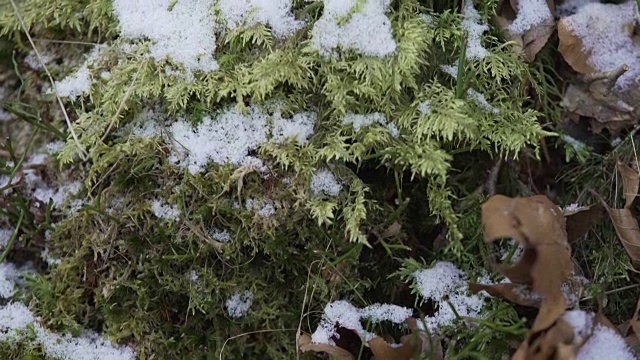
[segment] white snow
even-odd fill
[[[264,217],[269,217],[275,214],[276,211],[271,199],[266,198],[261,200],[251,199],[247,199],[245,203],[245,208],[249,211],[256,212],[259,216]]]
[[[231,237],[230,233],[226,230],[220,230],[217,228],[213,227],[209,229],[209,235],[215,240],[219,242],[226,243],[227,243],[231,241]]]
[[[179,218],[180,213],[179,209],[175,206],[169,205],[164,200],[155,199],[150,202],[151,208],[155,216],[162,219],[169,220],[175,220]]]
[[[442,71],[448,74],[454,78],[455,79],[457,79],[458,67],[458,65],[456,64],[454,65],[441,65],[440,68]]]
[[[425,116],[430,114],[431,112],[431,104],[429,100],[427,100],[422,102],[418,105],[417,110],[421,113],[419,114],[425,115]]]
[[[234,293],[226,302],[226,306],[227,310],[229,316],[236,319],[241,317],[247,314],[252,304],[253,298],[253,293],[247,290],[248,291]]]
[[[564,18],[564,23],[570,31],[581,39],[586,51],[590,53],[589,62],[597,71],[610,71],[618,68],[624,64],[628,65],[629,69],[625,74],[621,76],[616,84],[616,89],[625,89],[635,85],[640,81],[640,45],[633,42],[632,35],[633,29],[640,17],[636,1],[627,1],[620,4],[610,4],[592,3],[582,6],[574,15]]]
[[[74,99],[89,92],[92,83],[90,71],[85,63],[72,75],[70,75],[59,81],[55,81],[55,88],[58,95],[63,98],[70,98]]]
[[[189,122],[182,120],[174,123],[170,129],[174,140],[178,143],[177,150],[179,154],[184,160],[179,165],[183,167],[187,167],[191,173],[197,173],[203,171],[207,163],[211,161],[221,165],[228,163],[238,167],[247,164],[256,164],[254,160],[248,158],[248,153],[269,141],[269,117],[273,119],[273,141],[281,143],[288,138],[295,138],[300,145],[305,144],[308,138],[312,133],[316,115],[309,113],[296,114],[290,119],[282,118],[279,109],[271,116],[262,109],[256,106],[250,106],[246,115],[234,107],[226,110],[214,118],[206,116],[195,129]]]
[[[349,113],[342,117],[342,121],[341,121],[343,125],[351,125],[356,133],[360,131],[360,130],[373,124],[378,124],[386,128],[395,139],[399,136],[399,132],[396,126],[392,123],[388,123],[384,114],[380,113],[373,113],[365,115]]]
[[[7,244],[9,241],[14,231],[10,229],[0,228],[0,249],[4,248]],[[0,181],[0,186],[1,188],[2,184]]]
[[[234,31],[243,26],[250,27],[260,23],[267,25],[271,28],[275,36],[281,38],[288,36],[304,26],[304,22],[295,20],[292,13],[292,0],[219,0],[217,3],[218,8],[228,28]]]
[[[483,60],[489,53],[482,45],[481,41],[483,33],[489,30],[489,26],[487,24],[483,24],[480,15],[474,7],[472,0],[465,0],[464,13],[464,18],[461,26],[467,35],[466,58],[473,60]]]
[[[599,360],[603,359],[632,360],[636,359],[623,338],[614,330],[601,324],[593,325],[594,314],[579,310],[574,310],[564,312],[562,319],[568,322],[574,328],[574,335],[578,338],[573,342],[578,344],[581,340],[588,339],[579,349],[575,360]]]
[[[599,2],[601,0],[563,0],[561,4],[556,5],[556,17],[560,18],[562,17],[569,16],[574,14],[582,7],[587,4]]]
[[[362,325],[362,321],[368,321],[371,323],[378,323],[384,321],[389,321],[396,324],[401,324],[412,315],[412,310],[407,308],[391,304],[374,304],[361,309],[357,308],[347,301],[343,300],[339,300],[326,305],[324,311],[323,316],[318,326],[312,335],[312,343],[336,345],[331,337],[339,337],[336,331],[336,325],[352,330],[357,334],[366,342],[377,336],[365,330]]]
[[[26,337],[29,325],[33,325],[33,332],[35,336],[34,345],[41,345],[47,358],[55,358],[65,360],[83,360],[90,359],[113,360],[135,360],[135,354],[131,348],[123,346],[116,346],[106,339],[101,337],[94,333],[86,331],[82,337],[73,337],[69,334],[59,335],[51,332],[42,326],[30,310],[24,304],[14,302],[0,308],[0,341],[10,340],[18,340]]]
[[[333,173],[327,169],[322,169],[315,172],[312,177],[310,185],[312,194],[317,195],[323,193],[330,196],[338,196],[338,195],[342,188],[342,186],[336,179]]]
[[[587,149],[587,145],[580,141],[568,135],[562,135],[561,138],[568,144],[577,152]]]
[[[548,20],[553,19],[553,17],[549,8],[546,0],[522,0],[517,2],[517,15],[514,21],[509,27],[510,31],[517,34],[522,34],[528,31],[533,27],[543,23]]]
[[[159,0],[113,0],[113,11],[119,21],[122,36],[131,39],[149,38],[154,42],[150,47],[150,55],[158,62],[168,58],[183,65],[188,72],[199,70],[205,72],[210,72],[218,69],[218,64],[213,56],[216,46],[216,39],[214,34],[215,22],[211,9],[213,5],[213,0],[193,0],[183,1]],[[174,5],[171,9],[170,4]]]
[[[362,55],[382,57],[394,54],[396,50],[396,43],[393,37],[391,26],[391,22],[385,13],[391,2],[390,0],[363,0],[361,9],[355,9],[358,0],[324,0],[324,8],[323,15],[313,26],[311,44],[322,56],[337,56],[336,49],[340,48],[344,50],[351,49]]]
[[[474,295],[469,295],[468,286],[468,279],[465,273],[449,262],[439,261],[431,268],[414,272],[414,276],[418,290],[425,299],[430,299],[437,303],[438,307],[433,316],[429,316],[424,319],[424,324],[419,321],[418,326],[422,328],[426,325],[427,329],[431,332],[435,332],[442,327],[453,323],[457,318],[456,313],[463,317],[478,317],[484,305],[484,295],[481,293]]]
[[[25,58],[24,61],[31,69],[36,70],[42,70],[43,66],[36,54],[32,49]],[[41,50],[40,56],[45,65],[47,65],[54,60],[54,56],[47,54],[43,54]]]
[[[500,114],[500,110],[489,103],[484,96],[484,95],[473,89],[469,88],[467,91],[467,97],[474,101],[479,107],[487,111],[489,111],[496,115]]]
[[[12,297],[16,290],[15,283],[18,277],[18,272],[16,267],[12,264],[5,261],[0,264],[0,299],[7,299]],[[1,323],[0,326],[1,329]]]
[[[46,150],[49,154],[52,154],[59,153],[65,145],[65,141],[55,141],[49,143],[45,146]]]
[[[53,200],[53,206],[56,208],[60,208],[70,196],[76,195],[80,191],[82,184],[78,181],[63,185],[58,188],[42,187],[36,188],[32,196],[46,204],[48,203],[50,199]]]

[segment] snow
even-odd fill
[[[157,112],[150,109],[146,109],[141,112],[137,114],[134,120],[130,125],[131,133],[133,136],[150,139],[156,137],[161,136],[163,129],[160,122],[164,120],[164,116]],[[123,133],[127,131],[124,129]]]
[[[441,65],[440,68],[442,71],[450,75],[451,76],[455,79],[457,79],[458,67],[457,63],[456,65]]]
[[[63,185],[56,189],[48,187],[40,187],[35,190],[32,196],[46,204],[51,200],[53,201],[53,206],[56,208],[60,208],[70,196],[76,195],[80,191],[82,184],[78,181]]]
[[[12,297],[16,290],[15,285],[16,280],[18,277],[18,271],[14,265],[5,261],[5,262],[0,263],[0,299],[7,299]]]
[[[333,173],[327,169],[322,169],[315,172],[312,177],[310,187],[313,195],[318,195],[322,193],[331,196],[337,197],[342,188],[342,186],[336,179]]]
[[[390,0],[324,0],[324,8],[323,15],[314,25],[312,32],[311,46],[317,50],[322,56],[337,56],[336,49],[340,48],[344,50],[350,49],[360,54],[368,56],[384,57],[396,53],[396,43],[393,37],[391,26],[391,22],[385,13],[391,2]],[[358,2],[363,3],[360,9],[355,8]]]
[[[157,199],[151,200],[151,208],[155,216],[162,219],[169,220],[175,220],[179,218],[180,213],[179,209],[175,206],[169,205],[165,201]]]
[[[288,139],[296,139],[300,145],[306,144],[308,139],[313,133],[317,117],[315,113],[306,112],[302,113],[294,114],[291,119],[282,118],[281,110],[277,109],[272,116],[273,126],[273,140],[277,143],[282,144]]]
[[[209,229],[209,235],[215,240],[219,242],[226,243],[230,242],[231,241],[231,237],[230,233],[226,230],[220,230],[214,227],[213,227]]]
[[[32,70],[42,70],[43,66],[36,54],[32,49],[25,58],[24,61]],[[45,65],[47,65],[55,59],[54,56],[46,54],[40,52],[40,56]]]
[[[574,310],[564,312],[562,319],[566,321],[573,327],[576,338],[573,343],[579,343],[586,338],[587,340],[579,349],[575,360],[598,360],[603,359],[632,360],[636,359],[623,338],[614,330],[601,324],[593,324],[594,314],[579,310]]]
[[[362,321],[367,320],[372,323],[378,323],[384,321],[389,321],[396,324],[401,324],[413,314],[411,309],[391,304],[374,304],[361,309],[357,308],[347,301],[343,300],[339,300],[326,305],[324,311],[322,318],[318,326],[312,335],[311,343],[336,345],[331,337],[339,337],[336,330],[336,325],[352,330],[357,334],[366,342],[377,336],[365,330],[362,325]]]
[[[548,20],[554,19],[548,6],[546,0],[526,0],[526,1],[517,1],[517,15],[514,21],[509,27],[509,31],[518,34],[522,34],[528,31],[533,27],[541,24]]]
[[[236,319],[241,317],[247,314],[252,304],[253,298],[253,293],[249,291],[242,292],[237,292],[232,295],[226,302],[226,306],[227,310],[229,316]]]
[[[467,34],[467,39],[466,58],[473,60],[483,60],[489,53],[482,45],[481,41],[483,33],[489,30],[489,26],[487,24],[483,24],[480,15],[474,7],[472,0],[465,0],[464,13],[464,18],[462,22],[462,28]]]
[[[568,144],[577,152],[583,151],[583,150],[587,149],[587,145],[583,143],[568,135],[562,135],[561,138]]]
[[[52,154],[59,153],[65,145],[65,142],[61,141],[55,141],[49,143],[45,146],[46,150],[49,154]]]
[[[275,214],[275,208],[273,204],[271,199],[255,200],[257,199],[247,199],[245,203],[245,207],[248,211],[252,211],[256,212],[259,216],[264,217],[269,217]]]
[[[487,111],[489,111],[496,115],[500,114],[500,110],[489,103],[484,96],[484,95],[473,89],[469,88],[466,93],[467,97],[474,101],[479,107]]]
[[[89,68],[99,57],[101,51],[104,47],[103,44],[95,47],[89,52],[85,61],[75,73],[64,78],[63,80],[57,81],[54,84],[57,95],[63,98],[68,98],[75,99],[81,95],[86,94],[90,91],[92,80]]]
[[[75,74],[70,75],[59,81],[55,81],[55,88],[58,95],[63,98],[69,98],[74,99],[89,92],[92,82],[90,72],[86,63],[79,68]]]
[[[418,105],[417,109],[420,113],[421,114],[426,116],[430,114],[431,112],[431,104],[429,100],[427,100],[422,102]]]
[[[32,343],[41,345],[47,358],[55,358],[63,360],[83,360],[90,359],[113,360],[135,360],[135,354],[131,348],[122,346],[115,346],[108,340],[100,337],[93,332],[85,331],[82,337],[73,337],[69,334],[59,335],[51,332],[42,326],[30,310],[24,304],[14,302],[0,308],[0,341],[11,340],[18,340],[26,336],[29,332],[29,324],[33,327],[32,334],[36,337]]]
[[[203,171],[206,165],[211,161],[221,165],[229,163],[237,167],[248,164],[257,164],[247,153],[269,141],[269,114],[257,106],[249,106],[246,115],[234,107],[226,110],[214,118],[206,116],[196,128],[185,120],[181,120],[173,124],[170,130],[173,138],[179,145],[177,150],[183,159],[179,166],[187,167],[190,173],[194,174]],[[277,109],[271,118],[273,123],[273,141],[281,143],[290,138],[296,138],[298,144],[303,145],[312,133],[315,120],[315,114],[307,113],[296,114],[290,119],[283,118]]]
[[[636,1],[628,1],[620,4],[610,4],[592,3],[582,6],[574,15],[564,18],[564,23],[569,30],[582,40],[585,51],[590,53],[589,62],[597,71],[610,71],[618,68],[625,64],[630,68],[625,74],[621,76],[616,84],[616,89],[622,90],[638,84],[640,80],[640,44],[635,44],[632,38],[633,27],[640,17]]]
[[[0,249],[5,248],[10,239],[14,231],[10,229],[0,228]],[[0,188],[2,186],[1,182],[0,184]]]
[[[562,17],[569,16],[574,14],[582,7],[587,4],[599,2],[601,0],[565,0],[560,4],[556,5],[556,17]]]
[[[431,332],[436,331],[442,327],[453,323],[457,318],[456,312],[463,317],[478,317],[484,305],[484,294],[469,295],[468,286],[468,280],[466,274],[459,269],[454,264],[443,261],[439,261],[431,268],[417,271],[413,274],[415,279],[417,288],[421,295],[426,299],[430,299],[439,304],[433,316],[429,316],[424,319],[424,324],[421,322],[417,325],[422,328],[426,325],[426,329]]]
[[[396,126],[392,123],[388,123],[384,114],[380,113],[373,113],[365,115],[349,113],[344,115],[341,121],[343,125],[351,125],[356,133],[362,129],[376,123],[386,128],[395,139],[399,136],[399,132]]]
[[[167,58],[182,64],[188,72],[197,70],[205,72],[210,72],[218,69],[218,64],[213,57],[216,46],[216,39],[214,34],[215,22],[211,9],[214,0],[196,0],[182,1],[160,0],[113,0],[113,11],[119,21],[121,35],[126,38],[133,39],[149,38],[154,42],[150,47],[150,53],[157,63]],[[174,5],[170,9],[170,4]]]
[[[295,20],[292,13],[292,0],[218,0],[217,6],[228,28],[234,31],[243,26],[250,27],[260,23],[270,26],[275,36],[281,38],[288,36],[300,29],[304,26],[304,22]]]

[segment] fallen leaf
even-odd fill
[[[570,244],[582,239],[586,236],[591,228],[602,221],[606,213],[604,206],[601,204],[596,204],[592,206],[583,207],[576,211],[565,215],[567,239]]]
[[[518,0],[511,0],[500,3],[498,7],[498,12],[499,16],[496,16],[495,21],[500,29],[502,29],[505,37],[508,41],[514,41],[517,45],[512,49],[517,53],[524,53],[525,59],[529,62],[533,62],[538,52],[544,47],[548,40],[555,30],[555,21],[553,17],[546,19],[541,23],[533,26],[528,30],[523,33],[515,33],[509,29],[518,14]],[[553,0],[547,0],[547,4],[553,16],[555,7]]]
[[[475,294],[481,291],[485,291],[495,297],[500,297],[519,305],[531,307],[539,307],[542,299],[541,297],[537,297],[526,296],[527,294],[522,292],[521,289],[524,285],[511,283],[493,284],[488,284],[470,283],[469,286],[470,291]]]
[[[620,173],[622,177],[623,183],[623,194],[625,199],[625,203],[624,208],[629,209],[637,196],[640,185],[640,174],[637,169],[632,168],[623,163],[618,161],[617,165],[617,169]],[[633,167],[638,167],[634,162]]]
[[[559,208],[545,196],[539,195],[526,198],[511,198],[501,195],[495,195],[482,205],[482,222],[484,226],[485,241],[490,243],[500,239],[513,238],[526,248],[520,261],[511,267],[504,267],[499,271],[509,278],[512,283],[520,283],[531,286],[534,293],[543,297],[538,314],[532,327],[533,334],[549,328],[561,316],[565,309],[566,302],[561,290],[561,285],[567,278],[572,269],[570,249],[568,244],[564,218]]]
[[[637,221],[631,212],[630,207],[637,194],[639,185],[639,178],[638,171],[633,169],[621,163],[618,163],[618,169],[623,179],[623,192],[625,199],[625,203],[624,208],[620,209],[611,208],[605,204],[605,206],[613,224],[617,235],[631,260],[635,269],[640,269],[640,229]]]
[[[558,23],[558,31],[559,45],[558,50],[565,60],[576,72],[583,73],[590,73],[595,72],[594,67],[589,64],[588,61],[591,55],[589,51],[585,49],[582,39],[573,33],[566,24],[566,18],[561,18]]]
[[[368,343],[371,350],[374,355],[374,360],[410,360],[416,358],[421,354],[422,348],[422,341],[420,337],[416,335],[406,335],[401,338],[401,345],[391,345],[380,337],[376,337],[370,340]]]
[[[573,344],[574,338],[574,328],[560,317],[553,325],[547,329],[537,332],[535,336],[529,336],[523,342],[512,357],[512,360],[566,360],[575,359],[576,346]]]
[[[632,317],[629,321],[630,326],[633,330],[635,334],[637,340],[640,341],[640,299],[639,297],[635,311]]]
[[[328,354],[335,358],[335,360],[355,360],[355,357],[348,351],[339,347],[327,344],[317,344],[311,343],[311,337],[306,334],[301,334],[298,339],[298,344],[300,351],[305,352],[311,351],[314,352],[323,352]]]

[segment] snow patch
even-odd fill
[[[168,205],[165,201],[157,199],[153,199],[150,203],[152,211],[156,217],[167,220],[177,220],[180,214],[179,210],[176,206]]]
[[[375,113],[364,115],[349,113],[344,115],[342,119],[342,125],[351,125],[356,133],[362,129],[376,123],[386,128],[395,139],[399,136],[399,132],[396,126],[392,123],[388,123],[384,114],[380,113]]]
[[[116,346],[106,339],[99,336],[93,332],[85,331],[82,337],[73,337],[69,334],[59,335],[51,332],[42,326],[30,310],[24,304],[14,302],[0,308],[0,341],[12,340],[17,341],[27,335],[29,325],[33,325],[33,332],[35,336],[34,345],[41,345],[47,358],[55,358],[69,360],[99,359],[104,360],[135,360],[135,354],[131,348],[123,346]]]
[[[311,44],[322,56],[330,56],[337,57],[336,48],[344,50],[351,49],[360,54],[368,56],[384,57],[396,53],[396,43],[393,37],[391,26],[391,22],[385,13],[391,2],[390,0],[324,0],[324,8],[323,15],[313,26]],[[358,3],[362,3],[361,8],[356,8]]]
[[[121,34],[124,38],[135,39],[149,38],[154,42],[150,47],[150,53],[157,63],[167,58],[181,64],[189,71],[197,71],[210,72],[218,69],[218,64],[213,57],[216,46],[216,39],[214,34],[215,24],[214,17],[211,11],[213,0],[197,0],[181,1],[159,0],[113,0],[113,11],[119,21]]]
[[[541,24],[548,20],[553,19],[551,12],[547,4],[546,0],[529,0],[525,1],[518,1],[517,10],[517,15],[514,21],[509,27],[509,31],[510,31],[516,34],[522,34],[528,31],[533,27]]]
[[[253,293],[247,290],[248,291],[234,293],[226,302],[227,311],[229,316],[236,319],[241,317],[247,314],[252,304],[253,298]]]
[[[484,305],[484,296],[481,294],[469,295],[468,280],[467,275],[451,263],[442,261],[437,263],[431,268],[417,271],[413,274],[416,282],[417,288],[421,295],[426,299],[431,299],[438,304],[438,309],[433,316],[424,318],[424,324],[419,321],[418,326],[422,328],[426,325],[428,331],[433,332],[444,326],[451,324],[457,319],[456,313],[464,317],[478,317]]]
[[[323,193],[330,196],[338,196],[338,195],[342,188],[342,186],[336,179],[333,173],[327,169],[322,169],[315,172],[312,177],[310,186],[312,194],[317,196]]]
[[[243,26],[251,27],[259,23],[267,25],[271,28],[276,37],[282,38],[290,35],[304,26],[304,22],[295,20],[292,13],[292,0],[218,0],[217,6],[229,29],[234,31]]]
[[[486,24],[483,24],[480,16],[476,9],[474,8],[473,1],[467,0],[464,7],[464,18],[462,22],[462,28],[467,34],[468,40],[467,38],[466,58],[473,60],[482,60],[490,53],[483,47],[481,42],[483,33],[488,31],[490,27]]]
[[[352,330],[356,333],[366,342],[377,336],[365,330],[362,325],[361,320],[367,320],[372,323],[379,323],[383,321],[389,321],[396,324],[402,324],[408,317],[412,316],[412,310],[407,308],[391,304],[374,304],[361,309],[357,308],[347,301],[341,300],[326,304],[322,318],[317,328],[312,335],[312,343],[336,345],[332,337],[338,337],[336,325]]]
[[[640,82],[640,44],[634,44],[631,34],[640,17],[636,1],[627,1],[620,4],[613,4],[589,3],[579,8],[575,15],[564,18],[564,23],[569,30],[581,39],[585,49],[590,52],[589,62],[597,71],[609,71],[614,70],[625,64],[629,67],[628,71],[620,77],[616,84],[616,89],[620,90],[635,86]]]

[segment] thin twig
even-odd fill
[[[65,118],[67,125],[76,145],[78,148],[80,157],[84,160],[88,159],[87,158],[87,154],[81,145],[76,135],[71,122],[68,115],[65,107],[56,89],[55,83],[52,76],[47,67],[35,45],[34,42],[27,29],[23,19],[16,5],[14,0],[10,0],[15,13],[20,23],[22,28],[26,35],[39,61],[43,67],[48,77],[55,95],[61,108]]]
[[[225,347],[228,341],[241,337],[253,334],[262,333],[276,332],[283,331],[296,331],[296,329],[292,328],[288,328],[290,329],[270,329],[253,331],[240,334],[233,336],[229,338],[224,342],[219,354],[219,360],[223,359],[222,355]]]
[[[142,61],[130,85],[126,91],[122,100],[119,105],[118,109],[112,118],[107,129],[101,138],[102,143],[106,138],[118,117],[120,113],[124,107],[126,101],[129,97],[136,81],[146,61]]]
[[[81,41],[61,40],[49,39],[37,38],[33,38],[34,43],[35,42],[47,42],[51,43],[70,44],[78,45],[93,46],[97,46],[101,45],[99,43],[85,42]]]
[[[489,197],[496,195],[496,185],[499,173],[502,167],[503,159],[499,154],[497,158],[494,161],[494,163],[490,171],[487,179],[485,184],[485,188],[486,192]]]
[[[614,70],[601,72],[591,73],[583,75],[581,79],[586,83],[590,84],[600,80],[607,80],[607,84],[604,94],[605,96],[609,95],[618,80],[629,68],[627,64],[624,64]]]

